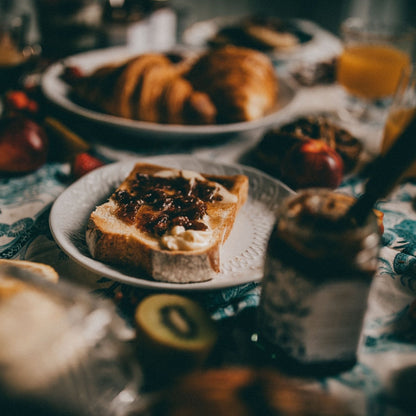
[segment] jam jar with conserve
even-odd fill
[[[376,215],[370,215],[363,224],[358,225],[351,221],[339,221],[354,201],[351,196],[322,188],[301,191],[283,202],[268,244],[258,315],[257,342],[273,359],[276,364],[289,372],[316,375],[330,375],[349,369],[355,364],[364,316],[367,308],[367,298],[377,264],[381,234]]]

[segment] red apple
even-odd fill
[[[285,157],[281,168],[282,178],[288,185],[295,189],[314,187],[322,187],[335,188],[339,186],[343,178],[344,170],[343,160],[337,152],[322,141],[311,139],[305,139],[295,144],[287,153]]]
[[[43,165],[47,161],[48,147],[48,139],[43,127],[34,121],[21,115],[10,117],[6,117],[0,120],[0,172],[15,173],[22,173],[34,171]]]

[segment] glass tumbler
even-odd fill
[[[35,59],[40,55],[40,49],[38,45],[30,45],[28,39],[29,15],[15,15],[11,16],[4,13],[0,6],[0,94],[10,89],[18,87],[20,79],[31,66],[34,65]]]
[[[416,33],[415,28],[399,23],[392,23],[388,24],[378,21],[365,20],[358,18],[348,18],[341,26],[341,36],[343,43],[343,50],[338,59],[336,73],[337,82],[343,89],[343,98],[339,110],[339,114],[342,120],[358,123],[363,123],[377,126],[384,124],[386,113],[398,84],[402,70],[410,66],[415,47]]]
[[[382,138],[381,147],[381,154],[385,154],[403,130],[407,127],[410,122],[416,115],[416,68],[413,64],[411,68],[406,68],[403,72],[391,106],[389,110]],[[413,163],[405,172],[401,178],[416,177],[416,163]]]
[[[129,341],[130,334],[123,321],[118,316],[111,302],[91,295],[78,287],[61,282],[57,284],[45,281],[37,275],[17,267],[0,266],[0,366],[0,402],[2,409],[11,408],[15,414],[30,414],[113,416],[125,414],[140,403],[141,370],[135,359],[134,350]]]

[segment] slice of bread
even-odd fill
[[[248,189],[248,178],[244,175],[227,176],[202,174],[191,171],[174,169],[147,163],[137,163],[128,176],[104,204],[97,207],[91,214],[87,225],[86,240],[92,257],[103,262],[128,266],[141,269],[154,279],[160,281],[180,283],[198,282],[213,279],[220,271],[220,252],[223,244],[229,236],[239,209],[247,199]]]

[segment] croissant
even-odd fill
[[[215,122],[217,110],[208,95],[195,90],[189,81],[182,77],[183,66],[174,64],[168,57],[160,53],[147,53],[129,59],[120,63],[103,65],[92,72],[73,81],[72,88],[76,97],[106,113],[124,118],[159,123],[184,124],[211,124]]]
[[[147,53],[133,57],[122,62],[103,65],[89,74],[72,81],[72,88],[76,97],[106,113],[124,118],[158,123],[179,124],[208,124],[254,120],[262,116],[273,106],[277,98],[277,80],[272,64],[267,56],[261,53],[247,48],[226,47],[221,49],[210,51],[195,58],[175,63],[163,53]]]
[[[254,120],[264,115],[277,102],[278,80],[271,62],[267,55],[253,49],[231,46],[227,46],[219,49],[212,49],[201,56],[193,65],[186,76],[195,87],[209,94],[218,111],[217,122],[233,122]]]

